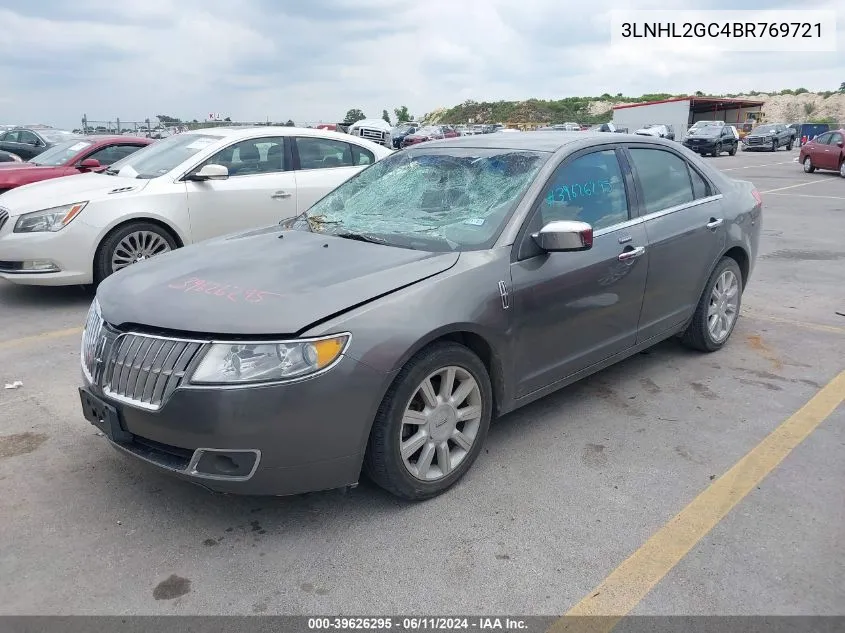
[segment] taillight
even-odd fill
[[[759,206],[762,206],[763,201],[761,196],[759,192],[758,192],[756,188],[752,189],[752,194],[756,201]]]

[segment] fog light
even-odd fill
[[[22,271],[41,272],[59,272],[60,270],[51,260],[29,260],[22,262],[21,269]]]

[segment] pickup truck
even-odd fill
[[[764,124],[756,127],[742,139],[743,146],[743,150],[758,149],[766,149],[771,151],[775,151],[780,147],[786,147],[787,150],[792,150],[795,140],[795,136],[792,129],[783,124]]]

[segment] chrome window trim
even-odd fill
[[[694,200],[690,202],[677,205],[620,223],[594,231],[594,237],[599,237],[603,235],[634,226],[690,208],[721,199],[724,195],[720,193],[706,197]]]

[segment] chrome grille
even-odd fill
[[[83,336],[83,367],[89,380],[102,388],[105,395],[138,407],[155,410],[160,408],[167,399],[182,383],[188,369],[205,344],[201,341],[154,336],[145,334],[120,332],[104,322],[97,311],[92,308]]]
[[[385,138],[385,134],[381,131],[373,129],[363,128],[359,128],[359,136],[366,139],[373,141],[377,143],[383,143]]]
[[[747,145],[767,145],[771,144],[771,140],[761,137],[745,137],[745,141]]]
[[[9,217],[9,212],[5,209],[0,208],[0,229],[1,231],[3,227],[7,221]]]

